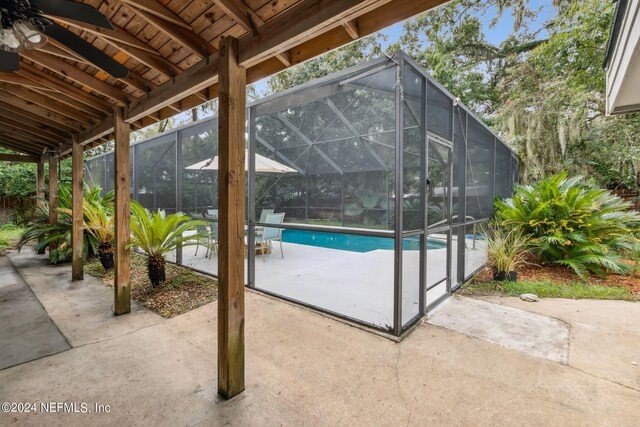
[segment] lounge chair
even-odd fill
[[[266,262],[266,249],[272,250],[272,241],[279,241],[280,243],[281,256],[284,258],[282,243],[282,228],[264,227],[258,227],[256,230],[256,244],[261,250],[263,257],[263,262]],[[285,213],[273,213],[271,214],[267,214],[264,223],[268,224],[281,225],[284,220]]]

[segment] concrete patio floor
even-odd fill
[[[492,301],[556,317],[571,325],[568,364],[560,364],[423,322],[399,343],[313,312],[248,290],[246,296],[246,392],[227,402],[216,396],[216,306],[215,302],[173,319],[164,319],[139,307],[133,315],[115,318],[110,315],[110,289],[90,278],[71,287],[69,267],[50,268],[42,258],[25,252],[10,257],[60,330],[74,348],[0,371],[0,402],[68,402],[110,405],[110,413],[0,413],[0,425],[171,425],[497,425],[637,425],[640,413],[640,368],[631,363],[640,359],[640,304],[627,302],[548,300],[526,305],[510,297]]]

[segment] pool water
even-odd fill
[[[350,235],[337,233],[287,229],[283,231],[282,238],[283,242],[340,250],[363,253],[381,249],[388,250],[394,250],[394,239],[390,238],[358,235]],[[419,237],[404,238],[403,245],[404,250],[419,250]],[[427,250],[446,248],[446,243],[442,241],[427,239]]]

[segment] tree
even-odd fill
[[[385,39],[381,34],[365,37],[347,45],[284,71],[272,77],[268,81],[268,85],[271,91],[276,92],[282,91],[302,84],[308,81],[328,75],[336,71],[364,62],[382,55],[382,48],[381,41]]]
[[[524,162],[524,179],[528,181],[565,170],[578,174],[593,176],[609,188],[620,186],[637,187],[639,172],[637,140],[640,133],[640,121],[637,114],[615,117],[605,117],[605,75],[602,65],[613,12],[613,4],[598,0],[584,0],[573,4],[560,14],[549,29],[549,38],[526,55],[522,62],[509,68],[500,85],[505,102],[499,109],[497,123],[512,144],[517,147]]]

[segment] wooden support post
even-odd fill
[[[238,41],[231,37],[225,37],[220,48],[219,121],[218,129],[219,137],[219,177],[218,181],[219,199],[218,306],[218,393],[227,400],[244,391],[244,222],[245,200],[245,131],[246,101],[246,70],[238,65]]]
[[[49,164],[49,224],[55,224],[58,222],[58,157],[52,154],[48,158]],[[53,241],[49,246],[50,251],[55,248],[56,244]]]
[[[36,171],[36,204],[39,208],[44,206],[45,189],[45,178],[44,163],[38,161]],[[44,248],[37,253],[42,254],[46,253]]]
[[[130,125],[125,121],[126,113],[124,108],[115,107],[114,115],[115,158],[114,156],[115,176],[114,188],[115,192],[115,251],[114,256],[115,266],[114,289],[114,314],[119,315],[129,313],[131,309],[130,269],[131,259],[130,250],[126,248],[130,241]]]
[[[72,281],[83,280],[84,259],[83,258],[83,238],[84,237],[83,216],[83,149],[79,142],[78,136],[75,133],[72,138]]]

